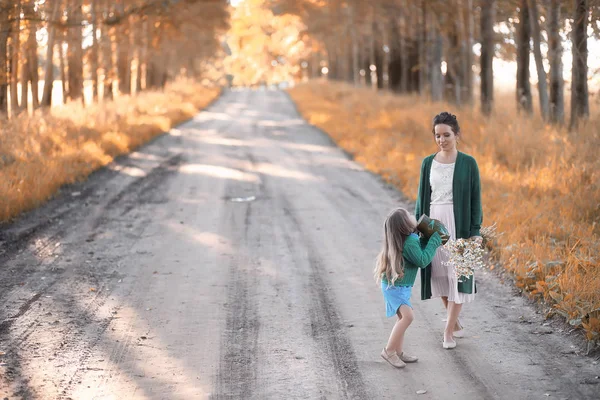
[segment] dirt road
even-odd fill
[[[443,310],[439,301],[418,301],[418,285],[413,291],[416,320],[406,335],[407,350],[421,357],[418,363],[396,371],[378,356],[394,321],[385,318],[381,293],[372,278],[373,261],[380,247],[382,219],[394,205],[410,206],[403,197],[352,161],[322,133],[303,122],[285,93],[276,91],[230,91],[195,118],[80,184],[66,189],[52,202],[2,230],[0,264],[0,352],[1,394],[11,399],[412,399],[599,399],[600,368],[593,358],[577,355],[578,347],[560,327],[545,326],[540,316],[490,274],[480,276],[478,302],[466,306],[463,321],[469,332],[453,351],[442,350]]]

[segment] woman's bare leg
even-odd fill
[[[447,311],[448,311],[448,297],[444,296],[441,297],[444,306]],[[462,329],[463,328],[462,326],[457,319],[456,323],[453,330],[456,331],[458,331]]]
[[[448,301],[448,317],[444,333],[444,341],[453,341],[453,332],[458,320],[459,315],[462,308],[462,304],[458,304],[452,301]]]

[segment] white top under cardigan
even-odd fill
[[[430,185],[432,190],[431,195],[431,205],[453,204],[453,179],[455,163],[447,164],[440,163],[434,159],[432,164],[430,176]]]

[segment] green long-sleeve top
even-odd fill
[[[402,279],[395,281],[394,286],[413,286],[415,281],[418,270],[425,267],[430,264],[436,253],[437,248],[441,245],[441,237],[436,231],[428,241],[424,240],[420,240],[418,236],[414,233],[408,236],[404,244],[403,251],[404,275]],[[387,280],[383,276],[382,281],[387,284]]]
[[[455,237],[465,239],[475,236],[479,236],[483,217],[481,197],[480,177],[477,162],[473,157],[458,151],[453,176],[453,208],[455,223]],[[436,154],[432,154],[424,159],[422,163],[419,188],[415,211],[417,220],[424,214],[430,216],[431,189],[430,182],[430,175],[432,163]],[[421,299],[423,300],[431,298],[431,266],[421,270]],[[472,293],[476,289],[473,278],[472,277],[458,283],[458,291],[464,293]]]

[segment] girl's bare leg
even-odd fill
[[[385,349],[388,354],[395,352],[399,355],[402,353],[404,336],[406,330],[413,320],[414,316],[412,309],[406,305],[402,305],[399,309],[397,313],[398,315],[398,319],[395,324],[390,335],[387,345]]]

